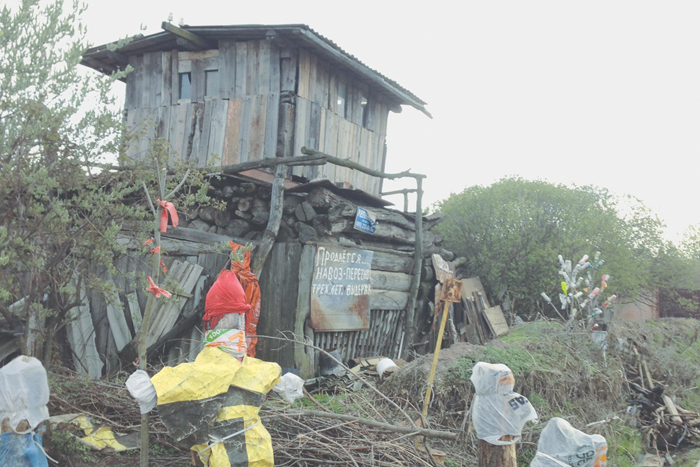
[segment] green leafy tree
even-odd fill
[[[557,257],[560,253],[565,258],[576,258],[599,251],[607,262],[605,273],[612,275],[615,294],[628,298],[636,298],[641,291],[656,284],[650,265],[662,246],[661,231],[663,224],[635,198],[618,199],[604,189],[593,187],[570,187],[539,181],[529,181],[519,178],[505,178],[487,187],[473,186],[436,204],[435,209],[445,214],[445,219],[438,227],[449,249],[466,258],[465,270],[467,274],[480,277],[491,300],[497,303],[504,301],[514,311],[529,317],[540,311],[553,315],[553,310],[543,306],[540,292],[544,291],[550,296],[557,296],[560,282]]]
[[[133,174],[126,173],[118,178],[103,170],[110,154],[118,154],[121,129],[121,114],[108,96],[109,87],[116,77],[102,77],[77,71],[82,52],[87,48],[84,38],[85,30],[78,18],[84,9],[76,3],[66,10],[62,0],[47,3],[36,0],[23,0],[14,11],[5,5],[0,12],[0,315],[7,321],[24,324],[22,352],[44,358],[45,364],[50,362],[53,336],[71,318],[69,310],[84,300],[79,291],[87,286],[105,289],[111,284],[100,282],[92,272],[98,264],[113,271],[112,260],[121,250],[116,241],[116,236],[124,219],[143,218],[145,211],[141,206],[122,203],[138,188]]]

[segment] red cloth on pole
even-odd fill
[[[235,272],[245,290],[245,297],[251,308],[246,314],[246,329],[247,355],[251,357],[255,357],[256,353],[255,349],[257,341],[257,325],[259,320],[261,304],[261,294],[257,276],[250,271],[251,251],[245,253],[243,262],[237,262],[231,261],[232,270]],[[240,248],[243,248],[243,246],[230,241],[229,244],[233,252]]]
[[[213,329],[224,315],[231,313],[243,314],[248,312],[251,307],[247,302],[245,293],[235,273],[227,270],[223,270],[207,294],[205,304],[205,314],[203,318],[205,325],[205,329]]]

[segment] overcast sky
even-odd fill
[[[371,67],[388,76],[427,102],[434,120],[409,107],[389,118],[387,172],[409,169],[429,176],[424,186],[427,205],[473,185],[487,185],[509,174],[567,184],[595,184],[617,193],[637,196],[669,225],[667,236],[673,239],[690,224],[700,224],[700,178],[698,157],[700,142],[700,2],[597,1],[579,2],[545,1],[441,1],[415,2],[384,0],[341,2],[325,1],[221,1],[91,0],[84,18],[88,28],[88,38],[95,46],[127,35],[156,33],[170,12],[190,25],[264,24],[305,23]],[[400,188],[400,184],[386,184],[384,190]],[[401,207],[400,196],[393,201]]]

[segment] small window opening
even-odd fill
[[[179,99],[191,99],[191,73],[179,73]]]
[[[211,70],[209,71],[205,71],[205,96],[219,96],[219,83],[218,70]]]
[[[361,121],[363,127],[367,128],[369,111],[368,98],[364,96],[360,96],[360,103],[362,111],[362,117]]]
[[[347,87],[345,83],[339,82],[338,87],[337,114],[342,117],[346,119],[346,107]]]

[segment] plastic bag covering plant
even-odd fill
[[[25,420],[29,422],[30,429],[34,429],[40,422],[49,418],[47,405],[49,401],[49,389],[46,371],[39,360],[32,357],[20,356],[12,360],[8,365],[0,369],[0,420],[9,419],[11,430],[16,430],[20,421]]]
[[[607,463],[607,453],[608,447],[607,442],[603,436],[597,434],[589,435],[573,428],[567,421],[561,418],[556,417],[549,420],[542,432],[539,439],[537,453],[529,467],[545,467],[562,465],[584,467],[605,467]]]
[[[538,417],[535,410],[527,398],[513,391],[515,381],[512,372],[506,365],[478,362],[474,367],[470,378],[475,388],[475,395],[472,405],[472,421],[478,437],[494,445],[507,445],[517,443],[521,438],[521,430],[527,421],[536,421]],[[501,440],[504,435],[512,436],[511,440]]]

